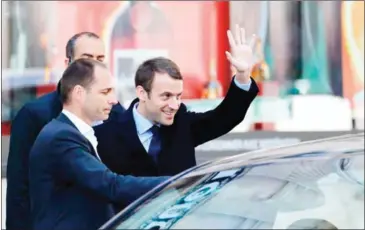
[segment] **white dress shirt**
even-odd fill
[[[133,111],[133,116],[136,126],[137,132],[139,139],[146,151],[147,153],[151,142],[153,135],[150,129],[153,125],[154,124],[140,114],[137,110],[138,103],[137,102],[134,106]],[[234,82],[236,86],[243,90],[248,91],[249,91],[250,88],[252,83],[251,78],[250,80],[247,84],[243,84],[239,83],[234,77]]]
[[[133,117],[135,121],[137,132],[139,139],[146,151],[147,153],[151,142],[153,135],[150,129],[153,125],[154,124],[140,114],[137,110],[138,103],[137,102],[134,106],[133,111]]]
[[[63,108],[62,113],[66,115],[77,128],[84,137],[88,140],[89,140],[93,147],[99,160],[100,160],[100,158],[97,152],[97,146],[98,144],[97,139],[95,136],[93,128],[81,119],[71,112],[64,109]]]

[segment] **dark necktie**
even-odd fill
[[[161,150],[161,142],[160,138],[159,127],[154,125],[154,126],[151,127],[150,130],[152,133],[153,134],[151,142],[149,147],[148,154],[153,158],[156,163],[157,161],[157,157],[159,153]]]

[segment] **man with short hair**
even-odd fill
[[[32,145],[41,129],[52,119],[58,116],[62,109],[62,104],[59,95],[59,91],[60,85],[58,85],[58,89],[24,105],[19,111],[12,122],[11,128],[10,143],[7,167],[6,219],[6,229],[10,230],[31,229],[30,218],[30,210],[28,184],[28,167],[29,153]],[[103,43],[99,36],[91,32],[83,32],[74,35],[67,43],[66,48],[66,57],[65,62],[66,66],[73,61],[82,58],[92,59],[103,62],[105,57],[105,51]],[[123,112],[124,108],[119,104],[114,105],[110,116]]]
[[[195,147],[225,134],[230,131],[243,120],[251,103],[255,98],[259,90],[254,81],[250,76],[253,62],[252,44],[246,44],[244,30],[237,28],[235,39],[229,30],[228,35],[232,53],[226,52],[227,58],[237,71],[233,79],[227,94],[221,103],[213,110],[202,113],[189,112],[180,99],[183,92],[183,79],[179,67],[172,61],[166,58],[153,58],[142,63],[137,70],[135,77],[135,82],[137,98],[131,104],[129,109],[114,119],[94,128],[99,142],[98,150],[102,160],[112,171],[122,174],[142,176],[174,175],[196,165]]]
[[[115,214],[112,208],[112,203],[129,204],[159,184],[165,181],[169,177],[149,177],[141,178],[118,175],[112,172],[100,161],[97,151],[97,142],[92,125],[94,121],[107,120],[113,105],[117,103],[112,75],[103,63],[93,60],[79,59],[72,62],[63,74],[60,85],[61,99],[63,109],[59,116],[48,123],[40,132],[30,152],[29,165],[29,190],[31,205],[32,226],[34,230],[62,229],[73,230],[81,230],[98,229]]]
[[[105,55],[105,47],[102,41],[99,36],[92,32],[82,32],[75,35],[69,39],[66,45],[66,56],[65,63],[67,67],[70,63],[74,60],[81,58],[86,58],[96,60],[104,63]]]

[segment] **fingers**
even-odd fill
[[[244,28],[240,28],[241,36],[241,44],[245,44],[246,42],[245,29]]]
[[[253,49],[255,45],[257,40],[257,37],[254,33],[251,38],[249,46]]]
[[[235,29],[235,35],[233,36],[231,31],[229,30],[228,29],[227,34],[229,41],[229,42],[231,46],[235,45],[239,45],[246,44],[246,39],[245,30],[244,28],[240,28],[238,24],[236,24]]]
[[[234,39],[231,31],[229,29],[227,32],[227,36],[229,41],[230,47],[235,47],[236,45],[236,43]]]
[[[239,45],[243,44],[241,38],[240,33],[240,29],[238,24],[236,24],[235,29],[235,41],[237,45]]]
[[[224,52],[226,53],[226,56],[229,62],[234,66],[236,66],[238,63],[237,62],[228,51]]]
[[[231,63],[233,58],[232,56],[228,51],[225,52],[227,58]]]
[[[235,29],[235,35],[232,34],[231,30],[227,30],[227,35],[229,42],[230,46],[233,47],[246,44],[246,39],[245,30],[244,28],[240,28],[238,24],[236,24]],[[257,39],[256,35],[254,34],[251,39],[249,43],[249,45],[252,49],[256,43]]]

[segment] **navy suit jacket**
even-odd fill
[[[114,119],[94,128],[96,136],[98,140],[98,153],[104,163],[113,171],[117,173],[140,176],[174,175],[196,165],[195,151],[195,147],[208,141],[212,140],[229,132],[243,120],[250,105],[256,96],[259,90],[253,78],[249,91],[242,90],[232,81],[226,96],[222,102],[213,110],[202,113],[189,112],[184,104],[181,105],[177,113],[171,126],[161,126],[161,151],[158,157],[157,163],[149,156],[139,139],[133,115],[133,107],[138,100],[134,100],[128,110],[120,113],[116,113]]]
[[[58,116],[62,109],[62,104],[60,100],[58,91],[54,91],[24,105],[17,114],[12,123],[11,128],[10,143],[7,167],[7,184],[6,207],[6,229],[10,230],[29,229],[31,228],[28,183],[28,162],[30,150],[37,136],[42,128],[50,121]],[[114,114],[125,110],[120,104],[116,104],[113,108],[109,119],[113,119]],[[21,222],[19,219],[21,216]]]
[[[117,175],[109,170],[96,156],[94,149],[91,144],[62,112],[58,118],[51,121],[42,129],[31,150],[29,161],[29,186],[31,205],[31,213],[34,230],[49,230],[54,229],[65,230],[96,229],[100,227],[114,215],[112,203],[119,203],[128,204],[167,179],[168,177],[139,177]]]

